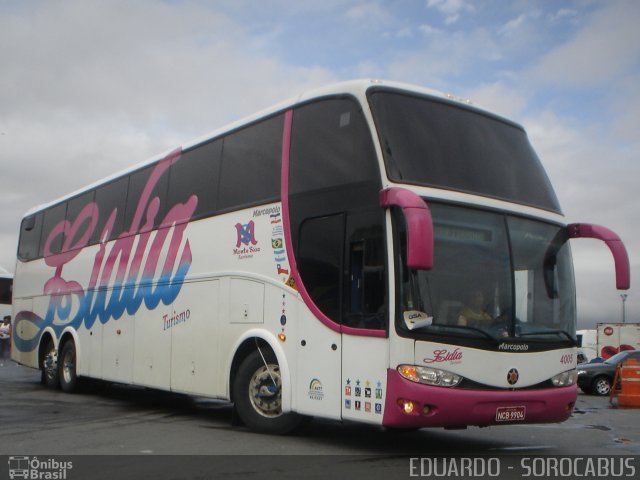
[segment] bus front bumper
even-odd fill
[[[543,389],[521,390],[471,390],[432,386],[412,382],[404,378],[395,369],[388,369],[387,390],[383,421],[383,426],[405,428],[439,427],[458,428],[469,426],[483,426],[525,423],[555,423],[565,421],[571,414],[577,398],[577,386]]]

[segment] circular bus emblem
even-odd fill
[[[519,374],[517,370],[518,369],[513,368],[508,372],[507,376],[507,380],[510,385],[512,385],[516,384],[519,378]]]

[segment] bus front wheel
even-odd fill
[[[65,343],[60,356],[59,367],[59,376],[60,386],[63,391],[69,393],[75,391],[78,383],[78,380],[76,372],[76,351],[74,342],[71,340]]]
[[[247,427],[255,431],[274,434],[285,434],[291,432],[301,423],[302,417],[294,413],[282,413],[282,381],[280,369],[274,354],[270,351],[263,350],[261,355],[260,351],[255,351],[246,357],[241,363],[233,385],[234,403],[237,414]]]

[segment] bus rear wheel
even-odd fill
[[[255,431],[274,434],[285,434],[290,432],[300,425],[302,417],[294,413],[282,413],[282,380],[279,366],[274,354],[270,351],[263,351],[264,359],[259,351],[254,351],[241,362],[233,385],[234,403],[237,414],[247,427]]]
[[[76,350],[74,342],[72,340],[65,342],[60,356],[59,367],[59,380],[61,389],[65,392],[70,393],[76,390],[78,382],[76,370]]]
[[[57,389],[59,385],[57,352],[52,340],[48,339],[45,344],[43,350],[43,354],[41,362],[41,383],[49,388]]]

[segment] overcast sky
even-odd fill
[[[126,167],[186,143],[228,123],[308,89],[341,80],[371,77],[414,83],[461,96],[523,124],[548,171],[568,220],[597,223],[615,230],[627,244],[632,266],[632,284],[640,278],[640,184],[640,2],[633,0],[534,1],[518,0],[396,0],[382,1],[314,0],[211,1],[153,0],[0,0],[0,164],[2,195],[0,214],[0,266],[13,272],[20,219],[25,211]],[[611,257],[606,247],[593,239],[572,241],[578,290],[579,327],[602,321],[622,321],[621,293],[616,291]],[[631,289],[626,303],[627,321],[640,321],[640,302]]]

